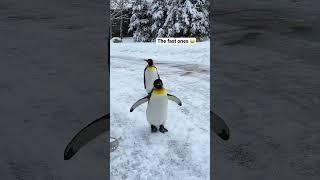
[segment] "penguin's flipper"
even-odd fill
[[[168,99],[174,101],[175,102],[180,106],[182,106],[182,103],[180,99],[173,95],[170,94],[166,94],[168,95]]]
[[[145,72],[148,66],[146,66],[144,70],[144,88],[146,89],[145,74]]]
[[[149,95],[146,96],[140,99],[135,103],[133,105],[130,109],[130,112],[132,112],[135,108],[144,103],[148,101],[149,97]]]
[[[157,71],[158,79],[160,79],[160,76],[156,67],[155,67]]]
[[[215,113],[211,111],[210,110],[210,115],[212,119],[213,117],[213,129],[216,134],[222,139],[224,140],[228,140],[230,137],[230,132],[229,128],[223,119]]]
[[[72,158],[79,150],[89,142],[94,139],[98,136],[107,131],[110,130],[109,123],[107,123],[107,120],[110,120],[110,114],[107,114],[98,119],[97,119],[89,124],[77,133],[73,138],[68,144],[65,149],[64,154],[64,160],[68,160]]]

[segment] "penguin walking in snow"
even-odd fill
[[[180,106],[182,105],[181,100],[175,96],[167,93],[167,91],[163,86],[162,80],[160,79],[156,79],[153,84],[153,88],[151,92],[146,96],[142,98],[135,103],[133,105],[130,109],[130,113],[131,112],[137,107],[142,104],[146,102],[148,102],[147,108],[146,112],[147,120],[151,126],[151,132],[153,133],[158,131],[157,127],[159,127],[159,131],[163,133],[168,132],[168,130],[164,127],[165,121],[166,123],[167,118],[168,100],[171,100],[175,102]]]
[[[144,70],[144,87],[147,93],[149,93],[151,92],[153,88],[153,84],[156,79],[160,79],[160,77],[156,67],[155,67],[154,63],[152,59],[146,59],[148,60],[144,60],[148,63]]]

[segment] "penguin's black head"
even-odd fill
[[[154,88],[157,89],[161,89],[163,85],[162,80],[160,79],[156,79],[154,82]]]
[[[152,66],[153,64],[153,60],[151,59],[146,59],[148,60],[144,60],[148,63],[148,66]]]

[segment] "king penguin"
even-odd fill
[[[144,87],[147,93],[150,93],[153,88],[153,84],[156,79],[160,79],[160,77],[152,59],[146,59],[148,60],[144,60],[148,63],[144,70]]]
[[[165,121],[166,123],[167,118],[168,100],[171,100],[175,102],[180,106],[182,105],[181,100],[175,96],[167,93],[167,91],[163,86],[162,80],[160,79],[156,79],[153,84],[153,88],[151,92],[146,96],[142,98],[135,103],[133,105],[130,109],[130,113],[131,112],[137,107],[142,104],[146,102],[148,102],[147,108],[146,112],[147,120],[151,126],[151,131],[152,133],[157,132],[158,128],[160,132],[164,133],[169,131],[164,127]]]

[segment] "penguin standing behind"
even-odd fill
[[[152,59],[146,59],[148,60],[144,60],[148,63],[144,70],[144,87],[147,93],[150,93],[153,88],[153,84],[156,79],[160,79],[160,77],[158,73],[157,69],[154,65],[154,63]]]
[[[146,97],[142,98],[135,103],[133,105],[130,109],[131,113],[135,108],[144,103],[148,101],[147,109],[146,111],[147,121],[150,123],[151,127],[151,132],[157,132],[157,127],[159,127],[159,131],[163,133],[167,132],[168,131],[164,126],[165,123],[167,119],[168,99],[173,101],[177,103],[180,107],[182,104],[180,100],[180,99],[173,95],[167,93],[167,91],[163,86],[162,80],[160,79],[156,79],[153,84],[153,88],[151,92]]]

